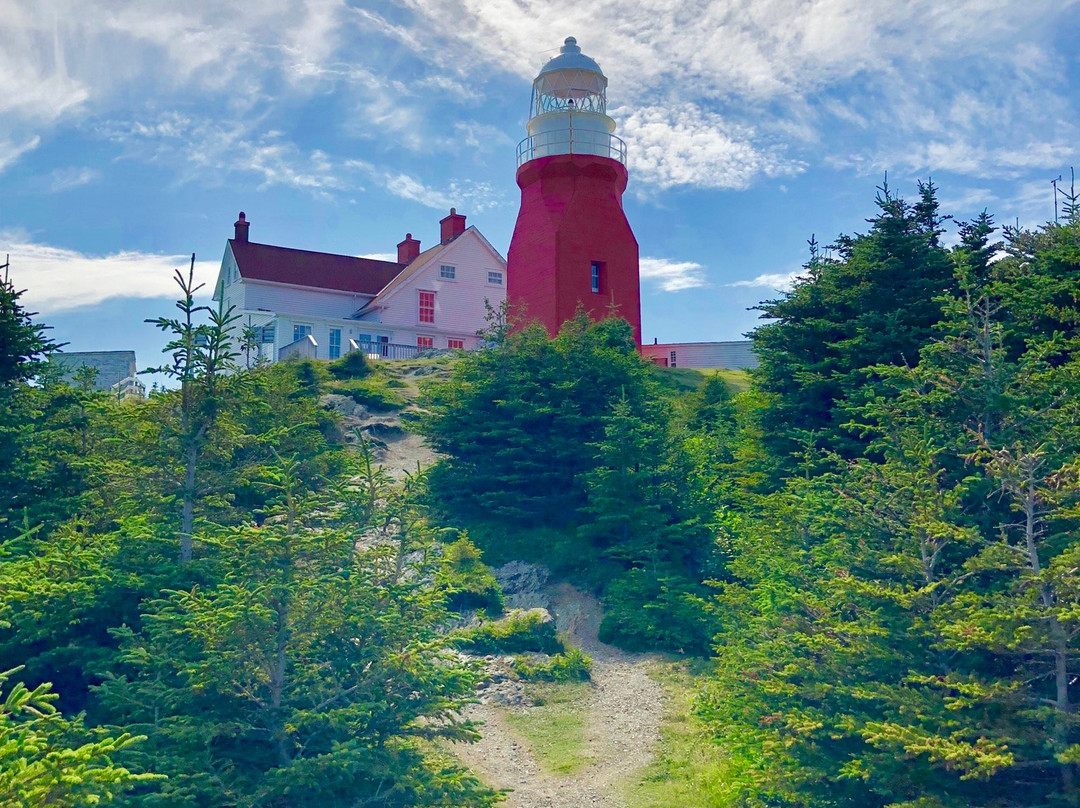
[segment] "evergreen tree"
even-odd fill
[[[30,807],[57,805],[77,807],[108,804],[120,793],[137,783],[153,780],[153,775],[137,775],[111,761],[114,756],[143,739],[124,733],[110,737],[98,733],[96,738],[84,728],[80,720],[68,721],[54,707],[56,696],[44,683],[31,690],[17,682],[0,701],[0,805]],[[0,685],[5,685],[12,671],[0,674]]]
[[[848,459],[863,453],[865,444],[844,427],[856,407],[875,394],[875,375],[871,368],[880,364],[916,365],[920,348],[928,342],[941,315],[939,296],[956,288],[950,259],[940,242],[942,218],[939,214],[934,185],[919,183],[920,200],[912,207],[883,184],[876,200],[879,211],[866,235],[841,236],[832,247],[835,258],[814,253],[804,275],[785,296],[761,304],[762,317],[772,321],[758,327],[751,335],[761,366],[753,373],[759,388],[769,396],[769,405],[762,415],[763,438],[768,449],[781,460],[784,474],[792,472],[797,455],[809,449],[836,453]]]
[[[173,337],[163,350],[172,354],[172,363],[150,370],[166,374],[180,382],[177,419],[178,464],[180,468],[177,497],[179,508],[179,555],[181,564],[192,560],[196,504],[207,492],[198,475],[202,456],[207,447],[216,444],[219,451],[230,444],[225,430],[218,429],[224,398],[219,395],[224,375],[235,368],[234,361],[238,355],[233,349],[230,337],[231,327],[240,317],[219,307],[217,311],[195,304],[194,297],[204,284],[194,284],[194,254],[186,277],[177,269],[174,278],[182,293],[176,305],[182,315],[178,318],[162,317],[147,321]],[[197,326],[195,316],[204,311],[208,313],[210,323]]]
[[[428,413],[420,426],[435,449],[449,456],[432,475],[432,487],[443,504],[462,513],[512,519],[526,518],[548,525],[574,525],[586,500],[585,474],[595,465],[595,445],[603,433],[604,421],[618,397],[625,397],[632,412],[641,413],[652,387],[648,367],[638,356],[628,325],[619,319],[592,323],[583,310],[551,340],[539,326],[529,326],[506,336],[503,344],[462,357],[449,380],[425,387],[421,401]]]
[[[766,758],[743,758],[741,787],[746,798],[809,806],[1010,806],[1075,804],[1078,731],[1075,680],[1080,669],[1076,519],[1080,367],[1077,340],[1029,320],[1018,357],[1008,345],[1011,330],[1021,328],[1009,301],[1044,293],[1037,283],[1021,288],[1015,276],[994,270],[989,281],[972,272],[972,248],[990,234],[984,233],[956,254],[958,295],[942,299],[944,319],[917,366],[875,369],[884,391],[855,414],[875,461],[862,459],[835,472],[794,480],[734,522],[733,581],[724,587],[717,677],[701,704],[728,750],[767,750]],[[1033,242],[1056,250],[1060,237]]]
[[[13,385],[30,380],[42,371],[49,356],[60,348],[57,344],[46,336],[47,326],[33,322],[34,313],[27,311],[20,300],[25,291],[16,288],[9,274],[9,267],[5,263],[3,277],[0,281],[0,393],[9,393]]]
[[[313,495],[297,478],[295,461],[282,461],[267,481],[278,492],[277,508],[262,528],[239,527],[217,538],[230,548],[228,572],[216,587],[165,592],[147,605],[140,632],[118,627],[127,674],[109,677],[99,689],[102,700],[121,723],[149,737],[130,765],[168,774],[170,779],[131,797],[135,805],[284,806],[369,803],[390,806],[487,806],[498,796],[428,745],[431,739],[472,740],[477,732],[457,714],[472,695],[478,676],[453,658],[440,624],[447,618],[442,605],[447,593],[432,585],[433,570],[404,564],[394,544],[358,553],[353,532],[325,522],[333,504]]]

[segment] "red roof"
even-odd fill
[[[230,245],[242,278],[330,289],[374,296],[405,268],[403,264],[372,259],[302,250],[230,239]]]

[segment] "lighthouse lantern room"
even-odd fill
[[[523,310],[526,320],[540,320],[552,335],[582,305],[595,320],[614,314],[629,321],[640,344],[640,310],[638,246],[622,208],[622,196],[628,180],[625,143],[614,134],[616,123],[607,113],[607,80],[597,62],[583,53],[573,37],[568,37],[558,55],[546,62],[533,84],[528,135],[519,145],[517,181],[522,193],[521,206],[508,254],[508,298]]]

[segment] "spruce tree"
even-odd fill
[[[761,416],[765,445],[780,460],[782,473],[792,473],[797,455],[822,451],[853,459],[865,451],[865,442],[845,427],[854,409],[880,391],[872,367],[883,364],[912,366],[918,362],[919,349],[928,342],[941,315],[938,297],[956,288],[950,259],[940,242],[942,222],[933,183],[919,184],[920,201],[912,207],[884,184],[875,199],[879,210],[865,235],[839,237],[826,257],[814,251],[802,277],[787,294],[758,306],[766,322],[751,333],[760,366],[753,374],[759,388],[769,396],[769,406]]]

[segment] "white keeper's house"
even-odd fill
[[[234,224],[235,234],[226,246],[213,298],[240,315],[236,330],[250,325],[258,331],[261,355],[271,361],[293,357],[335,359],[353,350],[387,358],[406,358],[426,349],[475,349],[481,341],[476,333],[485,327],[486,302],[497,309],[506,297],[506,261],[479,231],[453,209],[440,223],[441,242],[421,253],[420,242],[409,233],[397,247],[397,262],[289,248],[253,242],[249,238],[250,224],[242,211]]]

